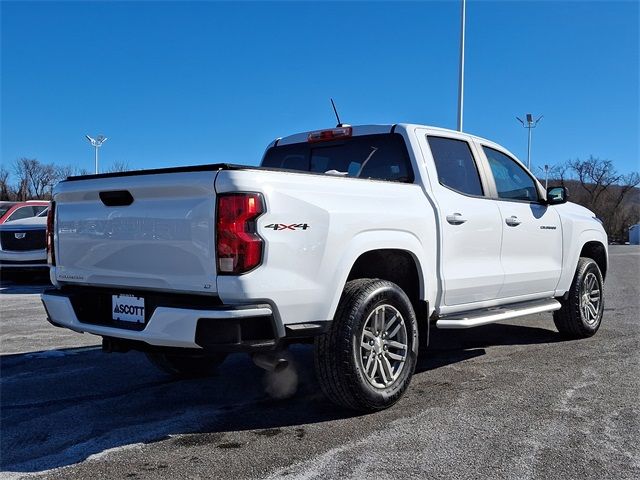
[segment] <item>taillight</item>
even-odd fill
[[[264,204],[261,193],[233,193],[229,194],[218,194],[217,201],[216,244],[217,264],[218,274],[239,274],[244,273],[258,266],[262,261],[263,241],[256,231],[256,220],[264,211]]]
[[[315,131],[308,134],[308,142],[312,143],[316,142],[329,141],[336,139],[352,136],[352,127],[340,127],[332,129]]]
[[[50,205],[49,210],[47,215],[46,236],[46,243],[48,264],[55,267],[56,263],[54,247],[54,237],[55,207],[56,207],[55,202],[52,201]]]

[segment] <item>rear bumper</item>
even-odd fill
[[[11,251],[0,250],[0,268],[5,269],[13,268],[17,269],[24,268],[37,268],[48,269],[46,250]]]
[[[42,294],[41,298],[51,324],[80,332],[85,332],[106,337],[135,341],[153,346],[209,350],[214,351],[252,351],[276,348],[280,341],[284,329],[276,325],[271,307],[267,305],[222,306],[211,308],[193,308],[156,306],[142,330],[135,330],[84,322],[79,319],[73,304],[71,295],[55,290],[51,290]]]

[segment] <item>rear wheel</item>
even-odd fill
[[[601,272],[597,264],[592,258],[580,257],[575,275],[567,298],[560,300],[562,305],[561,309],[554,312],[554,322],[559,332],[565,336],[572,338],[585,338],[594,335],[600,327],[604,309],[603,286],[603,280]]]
[[[416,317],[409,298],[396,284],[383,280],[359,279],[347,283],[329,331],[316,339],[315,364],[321,387],[328,398],[335,403],[355,410],[372,411],[387,408],[400,398],[408,386],[415,368],[418,349],[418,334]]]
[[[216,368],[222,364],[226,357],[226,353],[218,353],[205,356],[183,355],[150,352],[145,354],[151,363],[164,372],[178,378],[193,378],[210,376],[215,372]]]

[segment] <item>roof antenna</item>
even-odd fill
[[[337,109],[333,99],[331,97],[330,99],[336,118],[338,123],[337,123],[336,127],[346,127],[351,125],[341,123]]]

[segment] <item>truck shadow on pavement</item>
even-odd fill
[[[485,326],[462,330],[439,330],[433,327],[430,332],[429,346],[425,349],[421,348],[420,356],[416,369],[416,373],[430,370],[476,357],[486,354],[485,347],[511,345],[523,345],[546,344],[560,342],[565,340],[557,331],[534,327],[520,325],[498,324],[490,324]]]
[[[280,428],[295,426],[295,434],[305,435],[303,426],[352,417],[358,414],[332,406],[321,394],[313,373],[312,350],[310,346],[296,346],[291,351],[300,379],[297,395],[287,400],[272,400],[264,393],[262,372],[244,355],[231,355],[216,376],[206,379],[177,381],[155,370],[139,352],[104,355],[97,346],[0,356],[2,372],[0,414],[2,433],[0,440],[2,472],[39,472],[76,463],[111,449],[172,438],[176,446],[211,444],[213,448],[235,448],[221,439],[226,432],[260,430],[257,435],[276,435]],[[561,339],[556,332],[539,328],[505,325],[491,325],[472,332],[432,332],[431,341],[433,348],[420,358],[416,373],[439,368],[484,354],[486,347],[497,345],[518,345],[556,342]]]
[[[49,280],[48,273],[37,271],[26,271],[14,272],[0,271],[0,295],[7,294],[26,294],[41,293],[52,286]]]

